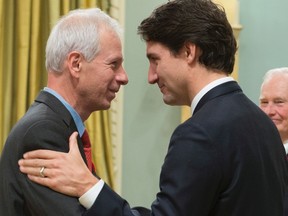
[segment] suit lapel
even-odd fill
[[[72,132],[77,131],[77,128],[73,118],[70,113],[67,109],[56,97],[49,93],[45,91],[41,91],[35,100],[35,102],[39,103],[43,103],[53,110],[56,113],[63,119],[63,121],[71,131],[71,133],[72,135]],[[86,162],[86,159],[83,147],[82,141],[79,135],[77,137],[78,147],[80,151],[81,155],[85,162]]]
[[[42,103],[46,104],[46,105],[56,113],[59,114],[67,126],[69,126],[74,123],[76,130],[76,126],[72,117],[70,113],[66,108],[56,97],[49,93],[45,91],[41,91],[35,100],[35,102]]]
[[[200,100],[195,109],[193,113],[193,115],[198,111],[202,108],[201,107],[209,101],[215,98],[220,96],[237,92],[242,92],[242,91],[239,85],[234,81],[231,81],[224,83],[217,86],[212,89],[205,94]]]

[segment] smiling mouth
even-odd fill
[[[163,94],[167,94],[168,91],[166,86],[164,84],[160,89],[161,93]]]
[[[110,89],[110,92],[114,93],[115,95],[120,89],[120,87],[116,89]]]
[[[281,122],[281,120],[277,119],[272,119],[272,121],[276,124],[282,123]]]
[[[159,85],[158,83],[158,86],[161,92],[163,93],[165,86],[163,85]]]

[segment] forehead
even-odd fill
[[[262,94],[269,95],[277,97],[283,97],[288,98],[288,73],[287,75],[283,75],[276,75],[267,80],[262,86],[262,91],[261,89]]]
[[[116,32],[111,29],[107,28],[106,28],[100,31],[100,43],[103,47],[103,45],[110,46],[108,45],[112,46],[116,44],[115,43],[119,45],[121,48],[121,42],[120,37]]]
[[[275,74],[275,75],[271,77],[265,82],[264,81],[263,87],[270,87],[268,88],[276,87],[288,89],[288,74]]]
[[[170,51],[165,45],[164,45],[158,42],[149,41],[147,42],[146,43],[146,53],[147,57],[157,55],[155,56],[160,55],[166,54],[171,52]]]
[[[106,31],[101,32],[100,41],[100,50],[99,54],[105,54],[115,56],[119,56],[119,54],[122,58],[122,46],[121,41],[119,35],[115,32],[111,30],[104,30]]]

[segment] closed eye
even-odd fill
[[[284,100],[275,100],[275,103],[278,104],[284,103]]]
[[[260,100],[260,104],[263,105],[269,104],[268,103],[268,101]]]
[[[120,67],[122,65],[123,59],[121,58],[122,59],[117,59],[113,61],[112,60],[109,64],[109,66],[110,64],[112,69],[116,69]]]

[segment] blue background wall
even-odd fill
[[[142,20],[148,16],[157,5],[168,1],[164,0],[126,0],[125,43],[124,47],[125,53],[125,67],[130,80],[124,91],[124,123],[123,146],[123,166],[122,195],[129,201],[132,206],[140,205],[149,207],[155,196],[158,190],[158,183],[160,170],[167,150],[171,133],[180,121],[180,107],[170,107],[162,103],[162,95],[159,91],[158,87],[149,85],[147,81],[148,62],[145,56],[145,43],[141,41],[137,34],[137,27]],[[263,75],[268,69],[283,66],[288,66],[288,15],[287,11],[288,7],[288,0],[240,0],[240,22],[243,28],[240,34],[239,65],[239,82],[243,90],[254,102],[258,104],[259,90]]]

